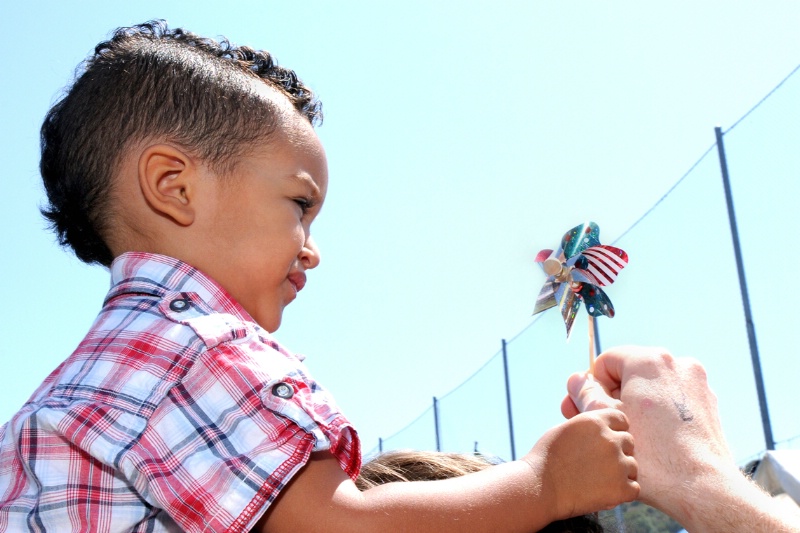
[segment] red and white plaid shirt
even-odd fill
[[[128,253],[117,259],[111,267],[112,287],[94,325],[75,352],[52,373],[11,421],[0,428],[0,531],[191,531],[248,531],[314,451],[330,449],[346,473],[355,479],[360,467],[359,439],[328,393],[311,379],[300,359],[280,346],[215,282],[185,263],[163,256]]]

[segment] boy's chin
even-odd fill
[[[268,332],[272,334],[276,332],[279,328],[281,324],[282,320],[282,314],[278,314],[277,316],[264,317],[257,321],[260,326]]]
[[[288,303],[265,302],[264,305],[252,310],[246,308],[250,313],[254,321],[265,330],[270,333],[274,333],[278,330],[282,323],[283,314]]]

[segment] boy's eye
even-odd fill
[[[300,207],[302,213],[304,214],[313,207],[313,201],[307,198],[296,198],[292,200]]]

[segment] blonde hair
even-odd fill
[[[386,483],[397,482],[430,481],[446,479],[465,475],[486,469],[503,461],[486,456],[427,451],[397,450],[383,453],[369,460],[363,466],[355,484],[359,490],[364,491]],[[597,519],[597,515],[586,515],[553,522],[538,533],[603,533],[604,529]]]
[[[480,471],[495,464],[483,456],[438,452],[430,452],[410,450],[397,450],[382,453],[364,464],[356,483],[357,487],[363,491],[376,486],[391,482],[426,481],[446,479]]]

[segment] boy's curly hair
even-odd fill
[[[221,172],[232,170],[236,157],[246,153],[251,144],[268,136],[276,126],[276,111],[273,104],[256,94],[252,81],[259,78],[288,97],[295,109],[313,124],[322,122],[321,104],[293,71],[279,66],[269,52],[234,46],[224,37],[219,42],[179,29],[170,29],[164,21],[151,21],[140,25],[117,29],[109,40],[97,45],[92,55],[79,66],[75,81],[65,94],[48,112],[41,129],[41,173],[49,203],[41,209],[62,246],[70,246],[81,261],[109,266],[113,259],[107,235],[117,202],[125,202],[125,198],[111,199],[111,184],[121,159],[130,144],[154,137],[161,137],[178,144]]]

